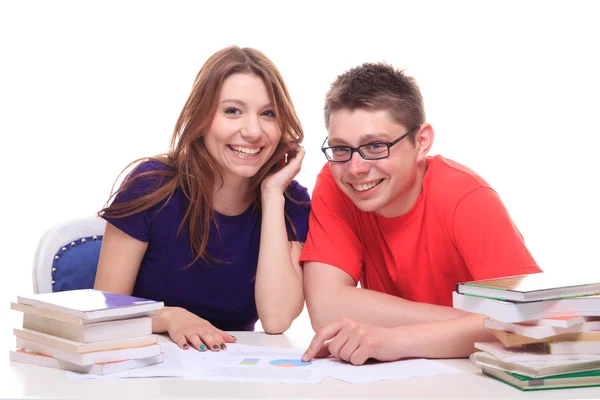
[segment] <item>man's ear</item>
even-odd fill
[[[425,159],[434,141],[434,136],[435,136],[433,128],[429,123],[423,123],[417,132],[415,136],[415,145],[417,149],[417,161],[421,161]]]

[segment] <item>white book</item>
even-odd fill
[[[600,363],[600,355],[596,354],[548,354],[542,346],[537,346],[527,345],[515,347],[507,347],[498,342],[478,342],[473,345],[477,349],[488,353],[505,362],[543,361],[550,361],[583,360],[598,360]]]
[[[50,311],[53,316],[57,312],[79,318],[88,323],[115,319],[119,319],[153,315],[156,311],[164,306],[162,302],[130,296],[100,291],[92,289],[82,289],[69,291],[35,294],[17,297],[17,304],[25,305]]]
[[[164,362],[164,353],[158,355],[144,358],[101,363],[83,366],[71,363],[45,355],[21,349],[10,352],[10,360],[16,362],[42,366],[47,367],[83,373],[98,375],[104,375],[156,364]]]
[[[600,293],[600,277],[591,278],[577,274],[560,274],[545,272],[465,282],[457,284],[456,289],[457,293],[508,301],[527,302],[572,297],[586,296]]]
[[[517,334],[535,339],[542,339],[564,334],[594,331],[600,331],[600,321],[594,321],[586,322],[566,328],[552,326],[536,325],[530,325],[522,323],[507,323],[488,318],[484,320],[484,326],[489,329],[494,329]]]
[[[144,358],[160,355],[161,351],[161,347],[158,343],[146,346],[125,348],[121,349],[91,352],[87,353],[74,353],[58,349],[52,346],[21,338],[16,337],[16,347],[21,349],[46,355],[81,366],[125,360]]]
[[[600,296],[591,296],[519,303],[490,299],[486,298],[459,294],[453,291],[453,307],[459,309],[474,313],[485,315],[493,319],[504,322],[513,323],[548,318],[562,317],[575,315],[590,316],[600,316]]]
[[[51,346],[61,350],[76,353],[87,353],[97,351],[111,350],[132,347],[137,347],[158,343],[158,336],[154,334],[140,337],[105,341],[88,343],[77,342],[51,335],[44,333],[26,329],[13,328],[13,332],[16,337],[33,341]]]
[[[50,318],[36,314],[24,313],[23,318],[23,328],[49,334],[71,340],[76,342],[87,343],[131,338],[145,336],[152,334],[152,321],[151,317],[144,317],[84,324],[75,324]]]
[[[528,321],[523,321],[522,324],[541,326],[548,326],[566,328],[581,324],[585,322],[598,321],[600,318],[591,316],[592,317],[584,316],[567,316],[563,317],[545,318],[541,319]]]
[[[594,354],[600,358],[600,341],[553,341],[555,342],[538,343],[547,353],[555,355],[591,354]]]
[[[486,352],[481,351],[471,354],[470,358],[478,367],[485,368],[490,368],[522,375],[533,378],[539,378],[568,373],[572,373],[600,369],[600,360],[595,359],[579,360],[547,361],[549,360],[519,361],[510,362],[501,360]]]

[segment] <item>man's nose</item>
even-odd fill
[[[352,174],[357,175],[363,174],[368,172],[370,168],[370,163],[366,160],[356,151],[351,155],[351,159],[348,162],[348,169]]]

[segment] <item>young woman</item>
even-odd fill
[[[298,260],[307,232],[310,199],[306,189],[293,180],[300,169],[305,150],[299,145],[303,139],[303,131],[284,82],[276,67],[263,53],[251,48],[228,47],[217,52],[207,60],[197,76],[190,95],[177,121],[168,153],[141,160],[115,194],[113,202],[99,213],[107,222],[94,288],[163,301],[166,306],[153,317],[153,332],[167,332],[181,348],[218,351],[226,349],[226,343],[236,340],[224,330],[252,330],[259,317],[265,332],[280,333],[287,329],[303,308],[302,272]]]

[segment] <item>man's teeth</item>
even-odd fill
[[[246,156],[249,156],[257,154],[262,149],[258,148],[250,148],[239,146],[234,146],[230,145],[229,147],[233,150]]]
[[[360,191],[364,191],[372,188],[376,186],[382,182],[383,180],[382,178],[381,180],[369,182],[369,183],[360,184],[356,185],[357,184],[352,184],[355,190]]]

